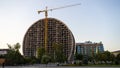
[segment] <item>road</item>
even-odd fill
[[[82,66],[75,66],[77,67],[73,66],[57,66],[54,64],[50,64],[46,66],[45,64],[35,64],[37,65],[33,65],[21,66],[5,66],[4,68],[120,68],[120,67],[94,67]],[[0,66],[0,68],[3,68],[3,67]]]
[[[30,67],[28,66],[8,66],[3,68],[120,68],[118,67],[38,67],[34,66],[36,67],[32,66]],[[1,66],[0,68],[2,68]]]

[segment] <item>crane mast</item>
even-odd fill
[[[81,3],[77,3],[79,4],[68,5],[56,8],[48,9],[47,10],[47,6],[45,10],[39,11],[38,12],[39,15],[41,12],[45,12],[45,20],[44,18],[45,26],[45,34],[44,38],[45,38],[44,42],[45,46],[44,45],[45,49],[45,54],[47,54],[47,48],[48,42],[47,44],[48,40],[48,17],[47,19],[48,15],[48,11],[51,11],[64,8],[70,7],[74,6],[81,5]]]
[[[45,54],[47,54],[47,40],[48,42],[47,38],[48,40],[48,34],[47,36],[48,32],[48,22],[47,15],[48,17],[47,8],[46,6],[45,17]]]

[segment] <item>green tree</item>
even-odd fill
[[[110,56],[110,60],[112,63],[113,64],[115,60],[115,55],[111,53]]]
[[[103,51],[105,52],[96,54],[96,59],[97,61],[101,61],[101,64],[103,60],[107,65],[107,61],[111,62],[113,65],[114,60],[115,62],[115,57],[113,53],[112,55],[112,53],[108,51]]]
[[[120,52],[119,54],[117,54],[116,58],[119,62],[120,60]]]
[[[20,45],[21,44],[17,43],[16,44],[12,46],[8,44],[9,50],[7,54],[6,55],[6,60],[7,60],[6,64],[11,65],[18,65],[23,63],[24,62],[24,58],[23,57],[19,51],[20,47]]]
[[[83,55],[81,54],[77,54],[76,52],[75,56],[75,60],[83,60]]]
[[[18,51],[19,51],[20,47],[20,45],[21,44],[17,43],[13,45],[8,44],[7,43],[9,50]]]
[[[54,58],[55,62],[60,62],[61,63],[67,60],[66,56],[64,54],[63,49],[63,45],[61,44],[55,43],[53,44],[54,54]]]
[[[101,61],[104,61],[107,65],[107,56],[104,52],[102,55],[101,53]]]
[[[73,64],[77,64],[82,65],[83,55],[81,54],[76,53],[74,57],[75,57],[76,62]]]
[[[42,58],[41,63],[46,64],[46,65],[51,61],[51,57],[47,55],[43,55]]]
[[[24,57],[24,64],[31,64],[32,58],[30,57]]]
[[[115,57],[115,64],[118,65],[120,64],[120,53],[116,55],[118,56]]]
[[[102,53],[97,53],[95,57],[96,62],[100,61],[102,65]]]
[[[115,59],[115,56],[110,52],[109,51],[105,51],[103,54],[106,56],[105,60],[107,64],[107,61],[111,62],[112,64]]]
[[[97,57],[88,56],[88,61],[93,62],[94,58],[95,58]]]
[[[40,47],[37,49],[37,57],[40,62],[41,62],[43,54],[44,56],[45,54],[45,49]]]
[[[19,42],[18,44],[17,42],[14,46],[14,50],[19,52],[20,46]]]

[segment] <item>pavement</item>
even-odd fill
[[[120,68],[120,67],[94,67],[82,66],[58,66],[55,64],[48,64],[46,67],[46,64],[35,64],[33,65],[20,66],[6,66],[4,67],[0,66],[0,68]]]

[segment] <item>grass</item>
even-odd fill
[[[120,67],[120,65],[116,65],[104,64],[95,64],[97,65],[93,64],[84,65],[82,64],[83,65],[75,64],[67,64],[62,66],[79,66],[92,67]]]
[[[120,65],[116,65],[104,64],[98,64],[96,65],[87,65],[85,66],[90,66],[93,67],[91,66],[96,67],[120,67]]]

